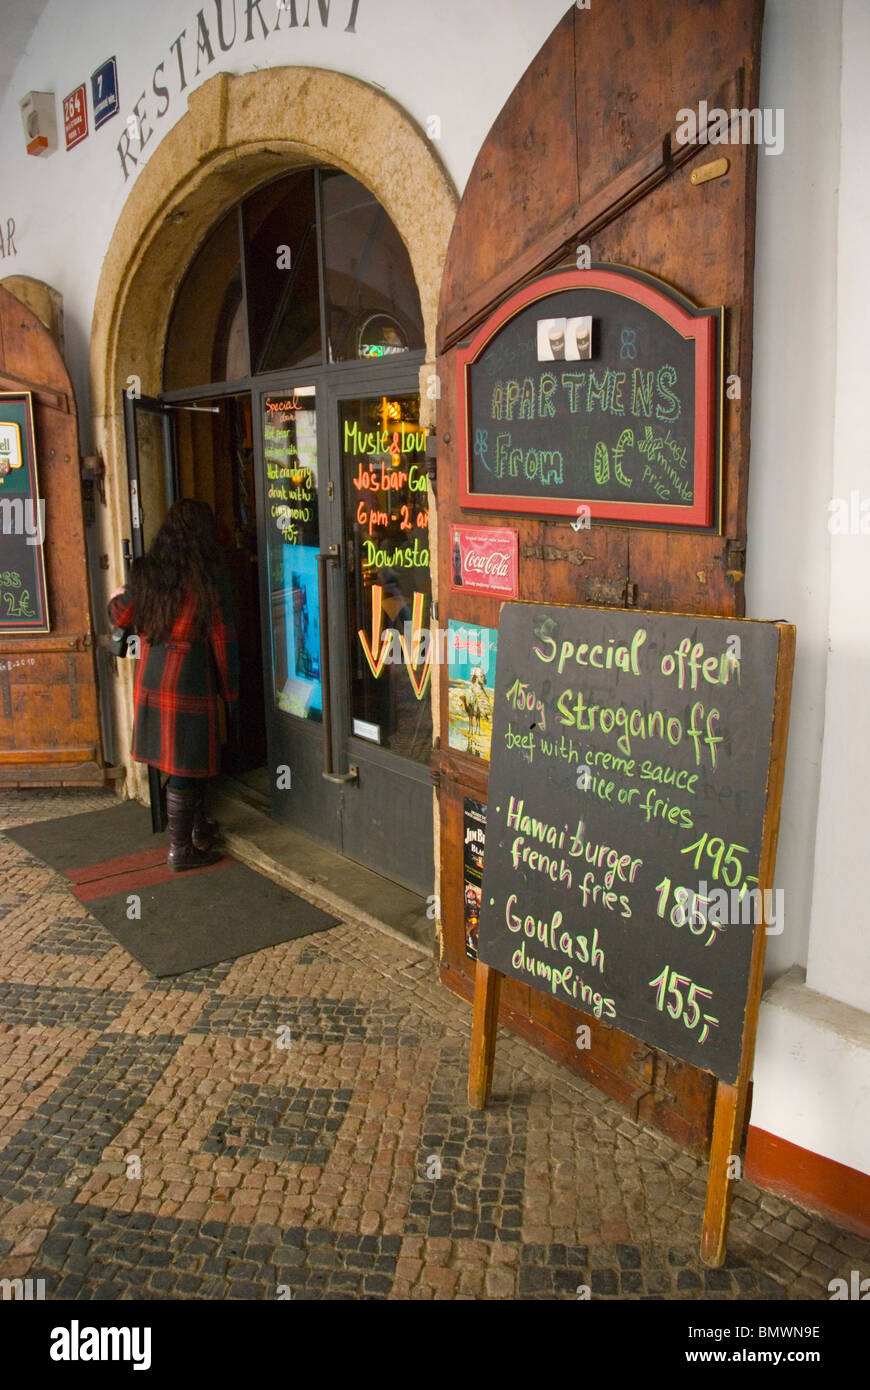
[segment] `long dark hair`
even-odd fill
[[[194,499],[181,499],[172,504],[147,554],[136,561],[132,567],[131,582],[136,624],[140,632],[152,642],[160,643],[168,640],[182,604],[192,589],[198,601],[192,637],[205,638],[211,626],[215,574],[223,564],[218,538],[215,516],[207,503]]]

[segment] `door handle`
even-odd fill
[[[319,597],[320,601],[320,643],[323,716],[323,762],[322,777],[334,783],[349,783],[358,781],[358,766],[351,764],[346,775],[334,771],[332,757],[332,709],[329,644],[328,567],[340,565],[340,549],[338,545],[333,545],[317,555]]]

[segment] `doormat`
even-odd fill
[[[109,809],[14,827],[3,833],[69,880],[71,891],[140,965],[156,977],[178,975],[250,954],[265,948],[328,929],[339,921],[271,880],[228,857],[203,869],[175,873],[166,863],[168,836],[151,834],[150,812],[133,801]]]

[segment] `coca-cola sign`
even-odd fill
[[[517,596],[517,580],[518,532],[511,528],[455,526],[451,527],[451,550],[450,554],[451,588],[457,592],[465,591],[488,593],[508,598]]]

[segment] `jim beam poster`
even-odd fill
[[[477,948],[478,928],[481,904],[483,863],[485,844],[487,805],[467,796],[464,800],[463,842],[464,874],[464,905],[465,951],[467,957],[477,960],[478,952]]]

